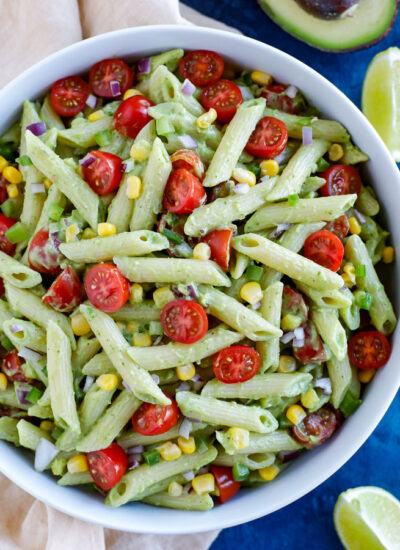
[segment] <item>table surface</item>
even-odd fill
[[[400,439],[398,427],[400,423],[400,396],[398,395],[375,432],[349,462],[325,483],[295,503],[268,516],[244,525],[224,530],[213,545],[212,550],[259,548],[273,550],[304,548],[308,550],[338,550],[342,548],[334,530],[332,517],[334,505],[339,494],[348,488],[369,485],[375,485],[388,490],[400,498],[398,470],[398,454]],[[375,54],[391,46],[398,45],[400,40],[400,16],[389,36],[373,47],[356,52],[341,54],[321,52],[290,36],[273,23],[262,11],[255,0],[184,0],[185,3],[207,15],[237,28],[246,35],[274,46],[294,56],[324,75],[359,106],[362,82],[369,62]]]

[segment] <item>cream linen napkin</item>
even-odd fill
[[[2,19],[2,38],[0,46],[0,57],[2,61],[0,76],[0,87],[34,63],[53,52],[82,39],[119,28],[156,24],[196,24],[233,30],[178,3],[177,0],[0,0]],[[166,536],[120,533],[74,519],[47,506],[28,495],[0,474],[0,550],[70,550],[78,547],[87,550],[182,550],[206,550],[217,536],[218,531],[186,536]]]

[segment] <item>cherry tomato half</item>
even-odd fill
[[[391,351],[391,347],[385,335],[378,331],[364,331],[354,335],[350,340],[348,346],[348,351],[350,362],[357,367],[364,370],[375,369],[380,368],[386,364],[390,357]]]
[[[178,299],[168,303],[161,309],[160,319],[163,330],[167,337],[177,342],[188,344],[194,343],[203,338],[207,331],[208,327],[208,320],[207,315],[203,307],[196,302],[188,300]]]
[[[118,108],[113,117],[113,123],[116,130],[125,137],[135,139],[139,132],[152,118],[148,113],[149,108],[154,105],[152,101],[141,95],[135,95],[123,101]]]
[[[232,472],[232,468],[228,467],[220,466],[211,466],[211,471],[215,478],[217,486],[219,490],[219,499],[221,503],[224,503],[236,494],[239,490],[241,486],[241,483],[234,480]]]
[[[220,55],[215,52],[206,50],[196,50],[188,53],[179,61],[179,71],[183,78],[187,78],[196,86],[205,86],[220,79],[224,70],[224,62]]]
[[[261,364],[261,358],[257,351],[249,346],[245,345],[236,345],[224,349],[220,351],[215,355],[213,363],[213,368],[215,375],[220,381],[228,384],[233,383],[240,383],[251,379],[259,371]]]
[[[70,76],[58,80],[52,84],[50,97],[51,103],[54,109],[60,116],[67,117],[71,117],[76,115],[82,111],[85,106],[88,95],[88,85],[80,76]]]
[[[129,282],[121,273],[115,265],[105,263],[94,265],[89,271],[85,278],[84,284],[86,293],[91,303],[97,308],[106,312],[114,312],[121,308],[127,302],[129,295]]]
[[[361,179],[359,174],[353,166],[339,164],[331,166],[326,170],[318,175],[326,180],[326,184],[319,189],[321,195],[326,196],[352,194],[354,193],[359,195],[361,188]]]
[[[96,194],[101,195],[107,194],[114,190],[119,186],[122,176],[122,172],[121,168],[122,162],[121,158],[111,153],[95,150],[90,152],[90,155],[96,159],[87,166],[82,167],[83,176],[85,180]]]
[[[171,173],[165,188],[163,198],[163,205],[164,209],[170,212],[181,214],[189,214],[195,209],[202,205],[206,200],[206,193],[200,180],[190,172],[183,167]]]
[[[124,474],[127,468],[127,457],[125,452],[117,443],[113,443],[105,449],[90,452],[86,454],[89,471],[96,485],[106,492],[117,484]]]
[[[337,271],[341,265],[344,254],[344,248],[342,243],[338,237],[329,231],[321,230],[310,235],[306,240],[304,244],[304,256],[309,259],[322,266],[333,271]]]
[[[175,400],[168,396],[171,400],[171,404],[165,406],[147,403],[143,403],[135,413],[132,418],[132,425],[137,432],[143,435],[150,436],[162,434],[166,432],[176,425],[179,415],[179,410]]]
[[[202,238],[201,240],[209,245],[211,252],[211,259],[218,263],[222,269],[227,270],[229,265],[231,250],[231,241],[234,231],[233,227],[226,229],[217,229],[212,231]]]
[[[172,164],[172,169],[176,170],[184,168],[190,172],[195,176],[201,180],[202,180],[204,175],[205,169],[204,164],[202,160],[198,154],[194,151],[186,149],[182,149],[177,151],[171,155],[170,159]]]
[[[60,266],[62,255],[59,250],[59,246],[61,243],[56,236],[49,235],[49,232],[45,227],[36,233],[31,241],[28,252],[28,261],[31,268],[43,274],[58,274],[61,270]]]
[[[263,117],[258,123],[249,140],[245,148],[247,152],[257,157],[264,158],[272,158],[278,156],[286,147],[288,139],[288,132],[285,124],[281,121],[273,117]]]
[[[298,318],[301,326],[307,321],[309,309],[302,295],[298,291],[287,285],[285,285],[283,289],[282,302],[281,315],[282,319],[287,315]]]
[[[8,217],[7,218],[4,214],[0,213],[0,250],[8,255],[12,255],[15,251],[16,245],[10,242],[5,235],[9,228],[14,225],[18,221],[12,218]]]
[[[45,294],[42,299],[43,302],[54,309],[61,312],[70,312],[76,308],[81,302],[83,298],[83,292],[81,283],[78,276],[73,268],[68,265],[55,280]]]
[[[349,220],[346,214],[345,214],[332,221],[327,223],[323,229],[331,232],[335,235],[342,240],[346,237],[350,229]]]
[[[201,103],[206,110],[210,110],[212,107],[217,113],[217,118],[219,122],[226,123],[232,119],[236,112],[238,107],[243,101],[241,91],[235,83],[229,80],[222,79],[214,83],[209,84],[203,91],[201,97]]]
[[[327,361],[327,355],[321,339],[313,322],[309,320],[304,327],[304,335],[305,333],[304,344],[301,346],[293,346],[293,353],[298,360],[303,363],[317,363]]]
[[[29,382],[23,371],[22,366],[25,362],[23,358],[18,356],[18,350],[14,349],[6,354],[3,359],[2,366],[2,370],[9,380],[15,382]]]
[[[297,104],[300,103],[295,98],[291,98],[285,93],[288,87],[283,84],[274,84],[264,87],[260,95],[266,99],[266,105],[268,108],[281,110],[290,114],[297,114],[299,109]]]
[[[303,421],[292,428],[293,434],[296,439],[308,449],[311,449],[320,444],[331,436],[339,425],[340,421],[339,413],[337,413],[327,406],[325,406],[315,412],[307,414]]]
[[[120,90],[120,95],[124,94],[126,90],[132,86],[134,78],[134,74],[132,70],[124,61],[117,59],[105,59],[93,65],[90,70],[89,75],[89,80],[90,86],[94,93],[99,96],[105,98],[112,98],[116,96],[111,87],[111,82],[118,82]]]

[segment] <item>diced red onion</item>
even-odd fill
[[[32,386],[31,386],[27,384],[27,385],[17,387],[15,390],[16,395],[18,402],[22,405],[32,405],[32,403],[26,399],[27,396],[30,392],[32,388]]]
[[[161,341],[163,337],[163,335],[160,335],[154,340],[153,345],[153,346],[157,346]]]
[[[43,356],[41,354],[29,348],[25,347],[21,347],[17,355],[27,360],[32,362],[36,362],[40,360]]]
[[[194,381],[193,384],[193,388],[195,392],[197,392],[205,385],[205,381],[201,380],[197,381]]]
[[[87,393],[91,386],[93,385],[94,381],[94,377],[92,376],[86,376],[85,383],[84,382],[83,392],[86,393]]]
[[[86,101],[86,105],[91,108],[94,109],[96,109],[98,104],[98,99],[95,95],[91,94],[89,94],[87,99]]]
[[[292,451],[283,451],[279,452],[279,456],[282,463],[286,463],[293,460],[297,458],[301,455],[301,450],[296,450]]]
[[[177,387],[177,391],[188,391],[190,390],[190,386],[187,382],[183,382]]]
[[[188,420],[195,423],[201,423],[201,421],[197,419],[191,417],[187,417]]]
[[[331,395],[332,393],[332,384],[330,378],[326,377],[324,378],[320,378],[315,380],[314,383],[314,387],[321,388],[323,391],[324,395]]]
[[[295,86],[291,85],[289,85],[285,91],[286,96],[292,99],[294,99],[296,96],[298,92],[298,90]]]
[[[359,222],[362,224],[366,223],[366,219],[363,214],[356,209],[353,209],[355,215]]]
[[[189,438],[191,430],[192,430],[192,423],[186,418],[184,418],[180,426],[178,431],[179,435],[187,439]]]
[[[345,285],[343,285],[340,290],[344,291],[347,290],[347,286]]]
[[[10,327],[11,332],[15,333],[17,332],[21,332],[23,331],[23,327],[22,325],[14,324]]]
[[[144,446],[142,445],[137,445],[126,449],[126,453],[129,454],[140,454],[144,452]]]
[[[31,183],[30,186],[30,190],[32,194],[46,193],[45,192],[45,187],[43,183]]]
[[[87,167],[95,161],[95,157],[89,153],[87,153],[83,158],[79,160],[79,164],[83,167]]]
[[[128,467],[127,465],[128,470],[132,470],[138,467],[139,465],[139,461],[137,459],[133,459],[133,460],[128,461]]]
[[[181,89],[182,93],[189,96],[193,95],[196,89],[195,85],[188,79],[186,78],[182,84]]]
[[[241,92],[241,93],[243,100],[253,99],[254,97],[248,87],[244,86],[238,86]]]
[[[250,186],[246,183],[240,183],[234,186],[233,191],[236,194],[246,194],[249,192],[250,188]]]
[[[45,438],[41,438],[37,447],[35,454],[34,467],[36,471],[41,472],[45,470],[59,453],[59,449],[52,443]]]
[[[304,146],[308,146],[312,144],[313,140],[313,132],[312,127],[308,126],[304,126],[302,129],[302,134],[303,144]]]
[[[131,392],[131,389],[129,385],[124,381],[122,381],[122,384],[127,391],[130,392]]]
[[[293,342],[293,346],[299,348],[304,347],[305,341],[304,339],[300,339],[294,338],[292,344]]]
[[[113,97],[117,97],[121,95],[121,90],[119,81],[115,80],[111,80],[113,81],[110,81],[110,85],[111,93]]]
[[[122,163],[121,168],[123,172],[130,172],[134,167],[135,162],[133,158],[127,160]]]
[[[188,149],[194,149],[198,148],[198,143],[193,137],[188,134],[178,136],[179,141],[181,142],[182,146]]]
[[[199,373],[197,371],[195,374],[190,380],[194,382],[197,382],[201,380],[201,377]]]
[[[280,341],[282,344],[286,344],[290,342],[294,337],[294,332],[292,331],[290,331],[285,333],[280,337]]]
[[[140,75],[145,74],[149,74],[151,70],[151,59],[149,58],[145,58],[140,60],[137,64],[137,74]]]
[[[269,237],[272,238],[279,238],[284,232],[290,228],[293,224],[286,222],[285,222],[278,224],[278,225],[274,231],[269,234]]]
[[[46,126],[45,122],[41,121],[41,122],[34,123],[27,126],[26,129],[26,130],[30,130],[35,136],[39,136],[46,132]]]
[[[280,164],[286,160],[287,154],[287,149],[285,148],[283,152],[278,155],[279,156],[274,157],[274,160],[279,164]]]
[[[172,285],[171,288],[172,292],[174,293],[177,298],[185,298],[186,296],[186,294],[179,289],[176,285]]]
[[[192,481],[194,478],[195,477],[193,469],[183,473],[182,475],[185,479],[187,481]]]
[[[193,299],[196,299],[198,296],[196,289],[193,285],[188,285],[188,288],[187,286],[189,296]]]
[[[159,384],[160,382],[160,377],[158,375],[154,374],[151,375],[151,376],[153,380],[156,384]]]
[[[294,335],[295,339],[302,340],[304,340],[305,336],[305,332],[303,327],[296,327],[298,328],[294,329]]]
[[[256,311],[260,309],[262,304],[261,305],[261,301],[259,301],[251,305],[251,309]]]
[[[176,252],[177,252],[183,256],[187,256],[186,255],[190,256],[192,253],[192,248],[185,242],[183,242],[181,243],[175,247]]]

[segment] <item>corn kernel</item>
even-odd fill
[[[213,475],[208,473],[209,474],[204,474],[196,476],[192,481],[192,486],[196,494],[200,495],[212,492],[215,490],[215,479]]]
[[[0,172],[4,172],[3,171],[8,165],[8,161],[2,156],[0,156]]]
[[[258,70],[256,70],[251,73],[251,77],[252,81],[261,86],[266,86],[270,85],[273,81],[273,77],[268,73]]]
[[[393,262],[394,260],[395,253],[394,248],[390,246],[387,246],[383,249],[382,254],[382,258],[384,263],[388,264]]]
[[[182,495],[183,490],[183,486],[181,484],[174,481],[172,482],[170,482],[168,486],[168,492],[169,496],[177,497]]]
[[[211,255],[211,251],[210,246],[206,243],[200,242],[194,247],[193,252],[193,258],[198,260],[205,261],[210,259]]]
[[[144,290],[142,285],[138,283],[133,283],[131,287],[130,294],[130,301],[132,304],[139,303],[143,301]]]
[[[12,166],[6,166],[3,171],[2,173],[5,179],[9,182],[13,184],[17,184],[21,183],[23,178],[21,173],[19,170]]]
[[[296,328],[297,328],[302,324],[303,320],[300,316],[295,315],[291,314],[286,314],[281,320],[281,326],[282,330],[287,331],[292,331]]]
[[[112,390],[116,388],[119,382],[119,379],[117,375],[113,374],[102,374],[97,378],[96,382],[99,387],[104,390],[108,391]]]
[[[214,123],[217,118],[217,113],[215,109],[211,108],[210,110],[205,113],[201,115],[196,119],[196,123],[199,129],[206,129]]]
[[[133,144],[130,150],[130,157],[134,159],[134,160],[138,162],[142,162],[146,160],[148,158],[151,151],[151,146],[148,142],[144,140],[141,140],[137,143]]]
[[[127,182],[126,194],[127,198],[132,199],[137,199],[140,195],[141,193],[142,183],[141,179],[137,176],[133,175],[134,176],[129,176]]]
[[[4,373],[0,373],[0,391],[5,391],[7,388],[7,378],[5,374]]]
[[[279,474],[280,470],[278,466],[274,464],[273,465],[262,468],[258,470],[259,474],[263,480],[268,481],[272,481]]]
[[[195,441],[194,437],[185,438],[181,436],[179,436],[177,441],[180,448],[184,454],[192,454],[196,449]]]
[[[355,282],[351,277],[350,275],[346,273],[342,273],[341,276],[343,280],[344,284],[347,288],[351,288],[354,286]]]
[[[102,222],[104,223],[99,223],[97,227],[98,235],[102,237],[106,237],[108,236],[115,235],[117,232],[116,226],[114,224],[106,222]]]
[[[91,122],[94,122],[100,120],[105,116],[103,111],[101,110],[97,110],[99,111],[95,111],[88,116],[88,120]]]
[[[55,425],[53,422],[47,420],[43,420],[40,424],[40,429],[50,432],[54,429]]]
[[[170,442],[172,441],[167,441],[157,448],[162,458],[167,461],[172,461],[178,459],[181,455],[182,454],[181,450],[177,444]]]
[[[312,408],[318,405],[319,403],[319,399],[318,395],[314,389],[310,388],[306,393],[301,396],[301,402],[304,407],[308,408]]]
[[[85,472],[89,470],[88,465],[86,457],[87,456],[83,454],[79,454],[77,455],[72,457],[68,460],[67,465],[68,472],[72,474],[73,473]]]
[[[139,347],[148,347],[152,345],[152,341],[151,337],[149,333],[143,333],[135,332],[133,335],[133,345]]]
[[[77,313],[71,317],[71,326],[73,333],[77,336],[81,336],[85,335],[91,331],[90,325],[89,324],[86,319],[81,313]]]
[[[73,242],[75,241],[78,234],[79,234],[80,230],[77,224],[73,224],[66,228],[66,242],[68,243]]]
[[[363,383],[369,383],[375,375],[376,371],[375,369],[370,369],[368,370],[360,370],[358,373],[358,380]]]
[[[272,159],[267,159],[269,160],[263,160],[260,164],[261,173],[260,173],[262,177],[267,176],[272,177],[276,176],[279,172],[279,165],[276,160]]]
[[[306,416],[307,414],[303,408],[301,406],[297,405],[292,405],[287,409],[286,413],[286,417],[295,425],[299,424]]]
[[[243,168],[238,167],[233,170],[232,177],[239,183],[247,183],[250,187],[255,185],[256,183],[256,177],[254,173],[248,170]]]
[[[45,178],[43,182],[44,185],[46,190],[49,190],[53,183],[52,182],[49,178]]]
[[[194,363],[189,363],[189,364],[177,367],[176,370],[176,374],[179,379],[183,381],[185,381],[189,380],[195,376],[196,372],[196,370],[193,364]]]
[[[82,234],[82,239],[88,240],[89,239],[95,238],[97,235],[95,231],[92,228],[88,227],[86,228],[85,228]]]
[[[348,286],[346,283],[351,283],[350,287],[354,285],[356,282],[356,271],[354,266],[351,262],[346,264],[345,265],[344,264],[342,278],[345,273],[347,275],[345,283]]]
[[[279,363],[278,367],[277,372],[284,373],[290,373],[295,371],[296,369],[296,361],[294,357],[283,355],[282,354],[279,358]]]
[[[260,284],[257,282],[247,282],[241,287],[240,292],[240,297],[244,300],[251,304],[255,304],[261,300],[263,296],[262,290]]]
[[[359,235],[361,232],[361,227],[357,219],[353,216],[349,218],[350,231],[352,234]]]
[[[19,193],[18,188],[16,184],[11,184],[7,185],[7,193],[10,199],[11,198],[15,198],[17,197]]]
[[[139,328],[139,327],[138,323],[134,322],[130,322],[126,325],[126,329],[130,332],[133,333],[138,332]]]
[[[344,150],[342,146],[339,144],[335,143],[331,145],[331,146],[328,153],[330,161],[335,162],[339,161],[344,155]]]
[[[132,88],[131,88],[127,90],[126,91],[123,96],[123,100],[125,100],[129,98],[134,96],[135,95],[141,95],[141,92],[136,89]]]
[[[232,444],[235,450],[240,450],[245,448],[249,446],[249,431],[245,429],[237,427],[231,427],[226,432],[229,437]]]
[[[157,289],[153,292],[153,299],[157,308],[161,309],[165,305],[169,302],[175,299],[175,295],[174,294],[168,286],[164,286]]]

